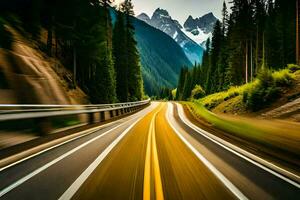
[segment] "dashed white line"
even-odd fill
[[[60,200],[62,200],[71,199],[81,186],[87,179],[97,167],[111,151],[122,139],[130,130],[133,126],[141,120],[141,118],[135,122],[129,127],[115,140],[98,156],[94,162],[90,164],[88,168],[82,173],[64,193],[59,199]]]
[[[298,188],[300,188],[300,184],[267,167],[266,166],[267,166],[271,167],[286,174],[288,174],[298,180],[300,180],[300,177],[295,174],[294,174],[271,163],[253,154],[242,149],[211,134],[201,129],[185,119],[184,114],[182,107],[177,104],[179,117],[185,124],[195,131],[211,141],[227,150],[236,155],[264,170],[272,174],[281,179],[294,186]],[[262,164],[259,163],[265,163],[266,167]]]
[[[102,129],[111,125],[118,122],[120,120],[113,122],[112,122],[99,127],[97,127],[77,133],[76,134],[80,135],[78,136],[73,138],[58,144],[45,149],[29,156],[19,160],[1,168],[0,167],[0,172],[1,172],[9,168],[25,161],[42,154],[56,148],[68,143],[72,142],[73,141],[81,138],[91,134]]]
[[[168,122],[174,131],[178,136],[187,146],[196,156],[202,163],[206,165],[209,169],[225,186],[239,199],[245,200],[248,199],[238,188],[234,185],[218,170],[201,154],[185,139],[173,125],[170,121],[169,116],[171,113],[173,116],[173,104],[168,103],[168,109],[166,113],[166,118]]]
[[[127,123],[129,122],[127,121],[119,125],[92,139],[69,151],[66,153],[55,159],[43,166],[35,170],[29,174],[20,179],[7,187],[0,191],[0,197],[4,196],[6,194],[12,190],[25,182],[31,178],[45,170],[56,163],[65,158],[84,147],[93,142],[113,131],[117,129]],[[132,121],[140,117],[135,117]]]

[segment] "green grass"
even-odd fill
[[[207,96],[203,98],[198,100],[199,103],[203,104],[206,108],[211,109],[215,108],[217,106],[227,100],[231,99],[240,95],[243,95],[244,91],[245,91],[253,87],[255,87],[258,82],[256,79],[253,83],[246,84],[242,86],[231,87],[229,90],[213,94]]]
[[[272,75],[272,76],[274,79],[276,86],[288,86],[292,85],[293,80],[296,79],[296,75],[288,69],[284,69],[280,71],[275,71]]]
[[[81,123],[79,119],[77,118],[79,117],[73,116],[69,116],[65,117],[61,117],[53,118],[51,121],[54,128],[61,128],[77,125]]]
[[[38,135],[40,134],[39,129],[38,120],[36,119],[26,119],[24,120],[17,120],[0,122],[0,129],[4,131],[22,132],[27,133],[27,132],[31,133],[35,133]],[[51,125],[52,130],[63,128],[80,124],[81,123],[78,117],[70,116],[66,116],[62,117],[50,118],[49,121]]]
[[[212,126],[243,139],[247,141],[253,142],[267,148],[275,149],[298,155],[300,154],[300,148],[299,144],[300,140],[300,136],[298,133],[300,127],[298,123],[298,125],[288,123],[284,123],[276,121],[261,120],[249,118],[243,118],[231,117],[223,115],[217,115],[211,112],[204,107],[201,103],[195,101],[193,102],[183,102],[182,104],[186,105],[195,118],[199,118],[203,119],[211,124]]]
[[[184,104],[188,106],[189,110],[197,117],[199,117],[204,119],[208,122],[214,126],[223,130],[231,133],[235,133],[242,136],[247,135],[254,138],[259,137],[262,133],[250,124],[246,123],[236,123],[225,120],[213,113],[206,109],[201,103],[197,102],[185,102]]]
[[[279,71],[271,72],[267,70],[263,72],[251,83],[246,84],[241,86],[232,87],[226,91],[221,92],[209,95],[205,97],[198,100],[197,101],[203,105],[208,109],[211,110],[224,102],[234,98],[238,96],[242,96],[239,99],[243,100],[240,105],[244,104],[243,108],[244,106],[250,110],[255,111],[256,107],[258,110],[264,108],[274,100],[281,96],[282,91],[286,88],[292,85],[296,77],[295,72],[300,71],[300,67],[296,65],[289,65],[288,69],[284,69]],[[258,103],[261,106],[257,107]]]

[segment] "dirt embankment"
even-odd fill
[[[280,98],[275,101],[266,108],[257,112],[250,112],[246,107],[242,101],[243,97],[240,95],[222,102],[211,110],[213,112],[219,114],[237,115],[241,116],[258,118],[263,119],[280,119],[297,122],[300,122],[300,70],[295,75],[295,79],[294,83],[290,88],[286,88]]]
[[[296,76],[297,78],[294,85],[291,89],[287,90],[283,97],[276,102],[273,107],[269,107],[271,108],[265,110],[261,115],[265,118],[275,118],[288,119],[294,121],[300,122],[300,73]]]
[[[82,103],[86,103],[86,96],[80,89],[74,90],[70,90],[64,82],[63,78],[58,75],[55,70],[55,62],[40,51],[33,41],[30,41],[22,36],[18,31],[11,27],[6,26],[6,29],[12,34],[12,43],[11,50],[0,48],[0,78],[2,83],[0,89],[0,103],[38,104],[61,104]]]

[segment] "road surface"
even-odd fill
[[[22,162],[0,169],[0,199],[100,199],[115,200],[139,199],[149,200],[155,199],[159,200],[168,199],[172,200],[181,199],[191,200],[196,199],[300,199],[300,187],[299,183],[273,171],[217,142],[204,132],[192,125],[190,121],[186,118],[180,105],[173,103],[158,103],[154,102],[147,108],[133,115],[100,127],[89,134],[67,142],[57,147],[41,153]]]

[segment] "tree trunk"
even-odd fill
[[[300,62],[299,47],[299,0],[296,0],[296,62],[299,66]]]
[[[74,47],[73,50],[73,84],[75,89],[77,84],[76,81],[77,66],[77,61],[75,60],[77,60],[76,56],[77,58],[76,51],[76,47]]]
[[[248,82],[248,42],[246,42],[246,64],[245,75],[246,85]]]
[[[252,40],[251,43],[251,50],[250,54],[251,58],[250,57],[251,61],[251,83],[253,80],[253,54],[252,56],[253,52],[252,54],[253,50]]]
[[[256,41],[256,58],[255,63],[256,61],[255,71],[257,75],[258,71],[259,63],[258,59],[260,58],[258,58],[259,54],[258,52],[259,50],[259,40],[258,36],[259,38],[258,34],[259,36],[258,30],[258,26],[257,26]]]
[[[264,70],[266,64],[265,55],[265,37],[263,32],[263,53],[262,66],[262,70]]]
[[[47,51],[49,56],[52,56],[52,46],[53,34],[52,27],[52,23],[51,21],[48,29],[47,44]]]

